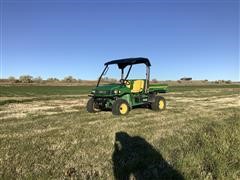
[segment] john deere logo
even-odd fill
[[[106,94],[106,91],[98,91],[99,94]]]

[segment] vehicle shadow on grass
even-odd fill
[[[113,169],[114,175],[116,180],[132,180],[137,179],[135,180],[156,179],[184,179],[182,175],[170,165],[166,161],[159,152],[155,150],[153,146],[148,143],[145,139],[139,136],[130,136],[125,132],[117,132],[115,135],[115,147],[112,157],[113,165]]]

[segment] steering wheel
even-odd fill
[[[129,80],[125,80],[124,83],[126,85],[130,85],[130,81]]]
[[[120,79],[120,83],[126,85],[130,85],[130,81],[128,80]]]

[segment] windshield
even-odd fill
[[[124,68],[123,77],[122,74],[122,70],[118,68],[119,67],[115,64],[113,65],[111,65],[105,66],[105,68],[102,73],[98,82],[97,86],[100,84],[119,84],[124,82],[124,80],[129,79],[144,79],[145,71],[146,71],[145,68],[147,68],[143,65],[133,65],[135,66],[130,65]],[[132,73],[133,72],[135,73]]]
[[[119,83],[121,76],[121,70],[115,65],[108,65],[110,66],[106,66],[101,77],[102,78],[98,80],[101,80],[97,83],[100,84],[108,84]]]

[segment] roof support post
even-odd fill
[[[124,68],[122,68],[121,71],[121,79],[125,78],[124,77]]]
[[[105,67],[103,71],[98,80],[96,88],[97,87],[98,87],[102,77],[107,69],[108,67],[108,65],[105,65]]]
[[[146,76],[145,89],[145,93],[148,93],[149,84],[150,78],[150,66],[146,66]]]

